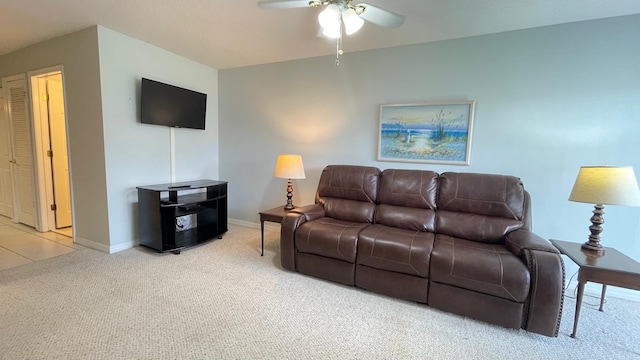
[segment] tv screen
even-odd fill
[[[148,79],[142,77],[141,94],[141,123],[161,125],[172,127],[189,128],[205,130],[205,125],[206,103],[207,94],[201,93],[171,85]]]

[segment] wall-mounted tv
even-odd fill
[[[206,104],[207,94],[202,93],[144,78],[142,78],[141,93],[141,123],[148,124],[162,125],[172,127],[199,129],[204,130],[205,126]]]

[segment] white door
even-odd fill
[[[11,152],[13,156],[11,167],[11,174],[14,192],[14,221],[36,227],[35,186],[33,172],[33,161],[29,109],[29,98],[27,94],[26,75],[3,78],[3,87],[7,98],[10,134],[11,138]]]
[[[72,217],[71,208],[68,157],[66,137],[66,130],[62,81],[62,75],[58,73],[47,77],[48,108],[50,137],[52,154],[52,165],[53,179],[54,199],[56,206],[55,214],[56,228],[70,227],[72,224]]]
[[[9,132],[9,125],[3,88],[0,87],[0,214],[13,219],[13,195],[11,179],[11,171],[10,167],[12,159]]]

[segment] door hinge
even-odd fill
[[[49,100],[49,95],[47,93],[43,93],[45,94],[42,94],[42,100],[46,102],[50,101]]]
[[[57,205],[55,204],[53,204],[50,206],[51,210],[56,211],[57,209]]]
[[[47,150],[47,157],[48,157],[52,158],[53,156],[53,151],[51,150]]]

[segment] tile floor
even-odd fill
[[[10,218],[0,216],[0,270],[6,269],[19,266],[36,261],[42,260],[69,253],[85,247],[72,242],[71,228],[53,232],[41,233],[30,227],[22,224],[14,224]]]

